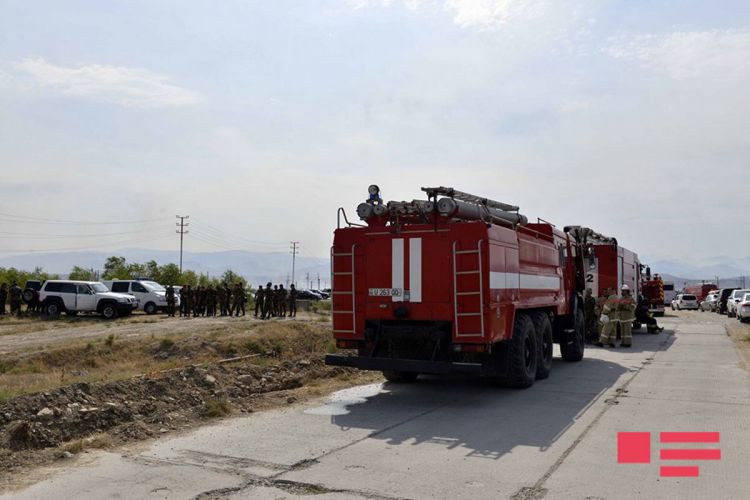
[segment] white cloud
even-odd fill
[[[542,14],[548,2],[537,0],[447,0],[444,5],[445,9],[454,15],[454,22],[463,27],[478,27],[482,29],[490,29],[499,27],[515,19],[536,17]]]
[[[527,19],[541,16],[548,5],[548,1],[544,0],[445,0],[441,1],[433,0],[347,0],[348,5],[356,9],[371,7],[389,7],[395,5],[402,5],[410,10],[416,10],[424,5],[434,9],[440,8],[452,15],[455,23],[462,27],[473,27],[481,29],[490,29],[497,28],[516,19]]]
[[[27,58],[14,65],[21,75],[30,78],[33,83],[43,88],[51,89],[64,95],[86,98],[112,103],[127,107],[150,108],[183,106],[199,101],[196,93],[170,83],[168,77],[150,72],[144,69],[92,64],[71,68],[53,65],[40,58]]]
[[[613,38],[606,51],[615,58],[638,62],[643,68],[664,74],[676,80],[685,80],[699,78],[710,78],[718,80],[730,81],[745,80],[750,74],[750,32],[725,30],[677,32],[666,35],[629,35]]]

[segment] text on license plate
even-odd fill
[[[401,297],[404,291],[400,288],[369,288],[369,296],[380,297]]]

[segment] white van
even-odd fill
[[[157,282],[148,280],[107,280],[102,282],[113,292],[130,294],[139,300],[139,309],[143,311],[147,314],[154,314],[158,311],[165,311],[167,307],[166,294],[166,289]],[[175,306],[179,307],[179,295],[175,295]]]

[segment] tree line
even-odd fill
[[[102,272],[80,266],[74,266],[67,279],[86,281],[121,279],[147,278],[165,285],[217,286],[226,283],[231,285],[239,282],[246,287],[247,283],[246,279],[231,270],[227,270],[220,276],[210,277],[206,274],[196,272],[192,270],[180,270],[176,264],[172,263],[160,265],[154,260],[143,263],[127,262],[124,257],[112,256],[106,259]],[[38,280],[59,279],[60,275],[44,272],[40,266],[31,271],[19,270],[15,268],[0,268],[0,283],[11,283],[15,281],[22,287],[27,280]]]

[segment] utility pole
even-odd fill
[[[317,290],[319,290],[321,289],[320,284],[320,275],[321,274],[317,273]]]
[[[176,215],[176,219],[177,217],[181,221],[175,224],[180,228],[175,232],[180,235],[180,253],[179,266],[180,274],[182,274],[183,262],[183,243],[184,235],[189,233],[184,229],[190,225],[184,221],[190,217],[188,215],[184,216]]]
[[[309,272],[307,273],[306,274],[306,286],[308,290],[311,288],[311,285]]]
[[[295,285],[295,269],[296,255],[298,254],[299,250],[299,242],[297,241],[294,241],[290,242],[292,246],[291,248],[291,252],[293,256],[292,263],[292,272],[291,283]]]
[[[289,288],[290,280],[289,274],[286,275],[285,285],[288,289]]]

